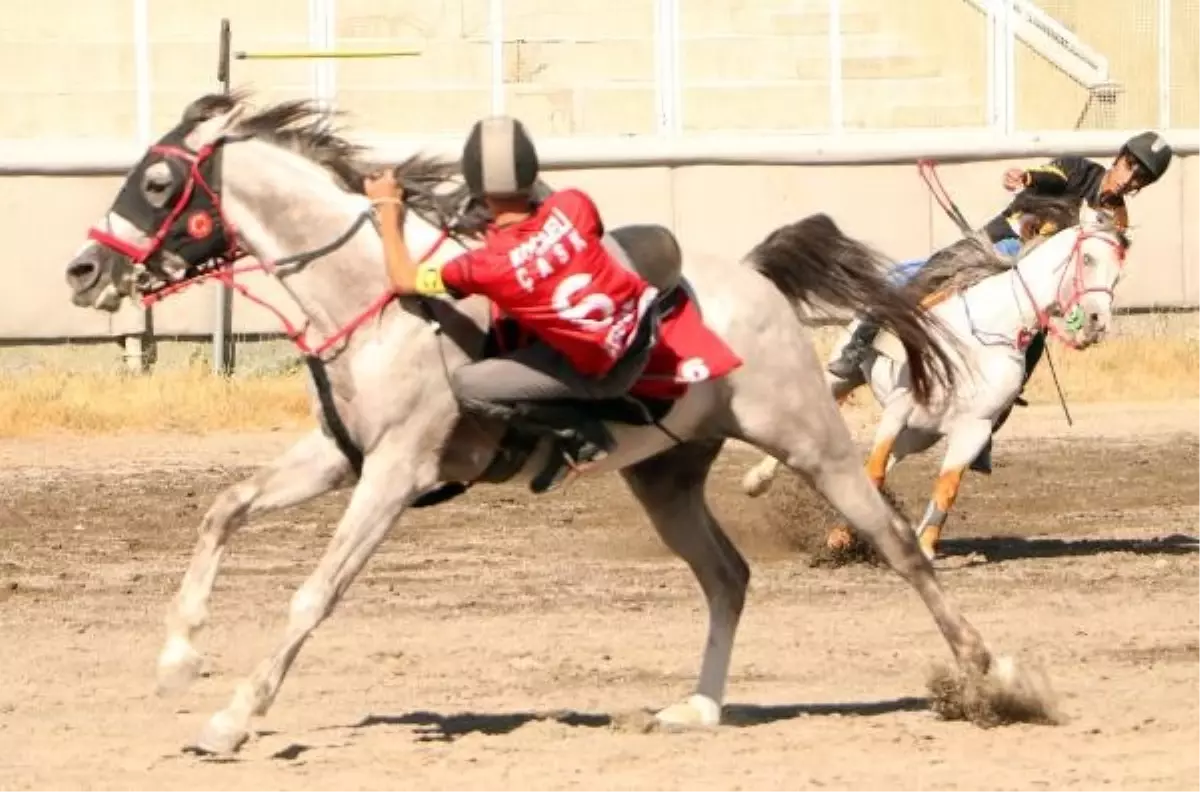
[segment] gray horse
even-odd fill
[[[129,173],[113,204],[65,270],[75,305],[112,311],[126,298],[150,298],[215,274],[233,283],[235,258],[252,255],[283,287],[310,323],[294,335],[309,364],[317,427],[266,468],[221,493],[201,521],[198,546],[166,619],[167,637],[157,665],[160,690],[179,688],[195,677],[202,663],[192,639],[203,623],[221,558],[233,530],[247,519],[353,484],[350,502],[313,574],[295,591],[281,641],[206,724],[197,747],[216,753],[235,752],[248,735],[252,716],[266,714],[305,640],[330,613],[405,509],[459,495],[471,482],[516,480],[543,466],[550,447],[459,411],[446,374],[489,349],[490,305],[480,299],[388,299],[382,247],[362,190],[363,154],[337,134],[328,116],[300,101],[252,111],[241,96],[201,96]],[[962,672],[998,691],[1029,688],[1031,678],[1009,659],[995,658],[978,632],[945,596],[908,523],[888,506],[862,471],[850,433],[824,383],[821,365],[796,306],[817,301],[851,311],[868,304],[910,351],[909,364],[919,399],[952,371],[934,336],[938,330],[912,300],[889,288],[876,255],[819,214],[773,232],[740,263],[689,255],[684,267],[677,247],[658,244],[666,229],[634,226],[615,231],[637,265],[671,293],[681,292],[701,305],[706,323],[744,363],[724,377],[682,372],[686,393],[658,403],[604,405],[617,450],[588,474],[619,470],[666,545],[690,566],[708,602],[709,630],[695,692],[657,715],[667,723],[716,725],[720,719],[733,643],[748,586],[749,568],[705,503],[705,480],[725,440],[736,437],[776,457],[809,481],[917,592],[943,635]],[[453,166],[416,157],[397,168],[411,202],[404,230],[410,248],[436,261],[464,250],[486,219],[449,180]]]

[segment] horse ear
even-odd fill
[[[243,103],[239,103],[232,108],[225,118],[225,128],[228,129],[234,126],[248,110],[247,105]]]
[[[184,109],[181,115],[181,121],[186,124],[193,125],[209,120],[238,106],[231,97],[223,94],[209,94],[200,97],[188,104]]]

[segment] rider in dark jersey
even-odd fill
[[[1062,156],[1043,165],[1026,169],[1012,168],[1004,174],[1003,187],[1012,192],[1024,190],[1040,195],[1074,198],[1094,209],[1102,209],[1112,212],[1119,227],[1127,229],[1128,219],[1125,198],[1161,179],[1172,160],[1172,149],[1161,135],[1151,130],[1132,137],[1124,144],[1109,169],[1081,156]],[[839,356],[827,369],[843,380],[853,377],[861,364],[863,355],[874,339],[880,328],[867,317],[862,320]],[[1015,207],[1015,200],[986,224],[982,229],[1000,254],[1013,255],[1019,250],[1021,212]],[[1026,349],[1025,385],[1045,350],[1045,333],[1037,333]],[[991,472],[990,440],[971,467],[980,472]],[[1000,428],[1009,416],[1007,410],[999,417],[993,431]]]

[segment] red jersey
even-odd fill
[[[604,374],[626,351],[657,290],[610,256],[602,244],[603,226],[594,202],[580,190],[568,189],[552,193],[528,219],[510,225],[489,227],[483,247],[460,255],[445,264],[440,275],[447,289],[461,295],[478,294],[491,298],[505,314],[570,360],[579,372],[593,376]]]

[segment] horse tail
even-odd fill
[[[954,367],[947,353],[934,337],[950,338],[939,321],[920,307],[918,294],[909,288],[895,286],[886,279],[884,265],[887,259],[863,243],[846,236],[827,214],[818,213],[777,229],[751,250],[748,260],[752,267],[769,279],[786,297],[797,303],[806,303],[815,299],[840,309],[866,313],[897,336],[907,352],[912,394],[919,404],[927,405],[935,382],[951,390],[955,384]]]

